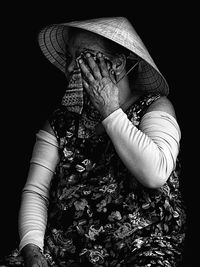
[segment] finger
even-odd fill
[[[29,267],[40,267],[41,265],[39,261],[34,259],[32,262],[27,262],[29,263],[26,265],[24,266]]]
[[[109,76],[111,80],[114,84],[117,84],[117,81],[115,77],[115,73],[113,69],[112,68],[109,72]]]
[[[42,261],[41,259],[42,267],[48,267],[48,265],[47,261],[43,255]]]
[[[34,263],[32,267],[48,267],[48,265],[46,259],[42,258],[41,258],[39,259],[38,260],[38,261]]]
[[[84,76],[86,77],[89,82],[94,82],[95,80],[93,76],[90,71],[90,70],[86,65],[82,59],[79,59],[78,63],[79,61],[79,65],[81,69],[81,72],[82,70]]]
[[[89,93],[89,85],[85,79],[82,79],[83,85],[87,92]]]
[[[83,78],[83,84],[86,91],[86,92],[91,100],[94,98],[94,92],[85,80]]]
[[[90,53],[86,53],[86,57],[88,62],[88,64],[92,71],[93,75],[96,79],[101,79],[102,77],[101,78],[101,73],[97,64],[94,59],[91,55]]]
[[[103,77],[109,77],[109,74],[107,66],[105,61],[101,53],[98,53],[97,56],[100,62],[99,66],[100,68],[101,73]]]

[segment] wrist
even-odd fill
[[[111,107],[109,106],[101,110],[103,111],[101,111],[102,119],[103,119],[107,118],[110,114],[119,109],[121,107],[118,105],[116,105]]]

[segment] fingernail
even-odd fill
[[[110,72],[113,76],[114,73],[114,70],[112,69],[111,68]]]
[[[86,53],[86,57],[90,57],[90,53]]]
[[[98,57],[102,57],[102,55],[100,51],[97,55]]]
[[[82,63],[84,61],[81,59],[79,59],[79,63]]]

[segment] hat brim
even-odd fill
[[[38,39],[39,45],[46,58],[54,65],[63,72],[65,72],[65,66],[66,62],[65,55],[65,51],[67,43],[67,35],[69,27],[73,27],[86,30],[95,33],[104,37],[124,47],[144,60],[142,60],[138,77],[136,81],[135,88],[137,90],[148,92],[156,92],[160,93],[164,95],[168,95],[169,91],[169,87],[167,82],[164,77],[159,70],[156,65],[142,41],[130,23],[126,21],[126,31],[118,29],[118,32],[116,34],[116,27],[114,31],[111,23],[109,21],[111,18],[105,18],[102,20],[96,19],[84,21],[78,21],[70,22],[59,24],[53,24],[49,26],[45,27],[39,32]],[[118,24],[119,29],[119,25],[122,27],[124,23]],[[117,18],[112,18],[112,23],[113,19],[117,20]],[[117,22],[116,20],[113,24]]]

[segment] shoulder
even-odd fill
[[[55,128],[56,128],[55,125],[58,125],[63,124],[64,119],[66,116],[66,109],[65,109],[61,106],[57,108],[50,114],[42,127],[42,130],[46,131],[51,134],[55,136],[57,136]]]
[[[173,105],[171,101],[165,96],[161,96],[150,105],[147,110],[146,113],[148,112],[155,111],[162,111],[166,112],[172,116],[176,118],[175,110]]]
[[[48,120],[44,123],[44,124],[42,128],[42,130],[43,130],[55,136],[54,130],[52,128]]]

